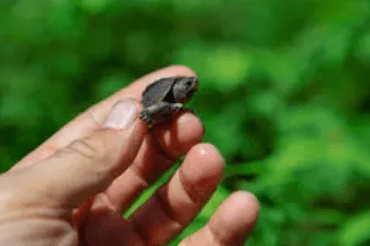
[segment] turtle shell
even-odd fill
[[[173,85],[178,78],[176,77],[168,77],[157,80],[148,86],[147,86],[142,95],[142,102],[145,108],[149,107],[157,103],[163,99],[170,91]]]

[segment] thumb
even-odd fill
[[[11,186],[17,187],[16,196],[20,198],[23,203],[29,204],[46,205],[49,207],[60,207],[62,203],[63,206],[74,207],[86,200],[87,198],[104,190],[112,183],[115,178],[128,168],[134,159],[141,145],[146,128],[144,123],[138,119],[138,104],[132,100],[127,99],[118,102],[114,105],[101,129],[97,131],[85,138],[75,141],[49,158],[28,168],[13,176],[15,184]]]

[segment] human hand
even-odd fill
[[[183,111],[171,121],[156,126],[152,132],[148,132],[145,123],[137,118],[141,108],[139,103],[143,89],[158,77],[177,76],[195,76],[190,70],[181,66],[173,66],[147,75],[109,98],[90,108],[65,126],[43,144],[24,158],[9,171],[0,175],[0,245],[62,245],[165,245],[178,235],[194,218],[215,190],[222,177],[224,161],[217,149],[210,144],[200,143],[204,132],[201,122],[195,115],[187,111]],[[231,195],[218,209],[206,226],[180,243],[180,245],[242,245],[247,236],[251,233],[258,216],[258,202],[254,196],[248,192],[238,191]],[[150,185],[180,157],[185,154],[186,158],[173,177],[146,202],[127,219],[121,215],[140,193]]]

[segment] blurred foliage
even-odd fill
[[[135,79],[158,68],[172,64],[184,64],[197,71],[202,86],[189,105],[202,119],[207,129],[205,139],[218,147],[227,161],[224,181],[212,199],[195,221],[174,243],[204,225],[219,204],[235,189],[251,190],[261,201],[261,214],[256,230],[246,245],[302,245],[323,246],[330,245],[351,246],[370,245],[370,80],[370,2],[366,0],[215,0],[211,1],[191,0],[78,0],[0,0],[0,167],[3,172],[84,109],[123,87]],[[143,196],[148,197],[154,188]]]

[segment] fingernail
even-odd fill
[[[131,125],[136,117],[137,109],[136,105],[135,104],[132,100],[128,99],[124,99],[114,104],[104,124],[107,127],[117,129],[125,129],[131,126]]]

